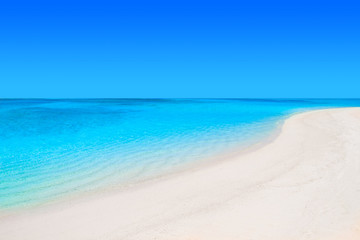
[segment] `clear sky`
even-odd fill
[[[330,1],[306,0],[268,1],[254,0],[240,1],[158,0],[148,1],[134,0],[120,1],[100,0],[96,1],[64,0],[38,1],[0,0],[0,97],[6,98],[19,97],[41,97],[62,98],[85,97],[219,97],[247,98],[254,97],[360,97],[360,1]]]

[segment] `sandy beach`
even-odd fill
[[[0,218],[0,239],[9,240],[105,239],[132,240],[285,240],[351,240],[360,239],[360,108],[339,108],[335,109],[319,110],[294,115],[285,121],[280,133],[274,140],[259,149],[241,154],[163,178],[147,182],[123,190],[109,192],[18,212]]]

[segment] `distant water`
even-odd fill
[[[360,99],[341,100],[279,99],[256,100],[236,99],[101,99],[65,100],[29,99],[0,99],[0,209],[14,208],[41,204],[59,197],[133,182],[161,174],[186,165],[235,148],[243,148],[265,137],[286,117],[290,114],[310,109],[349,106],[360,106]]]

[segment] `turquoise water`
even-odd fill
[[[0,208],[5,209],[42,204],[60,197],[143,180],[204,159],[231,149],[245,147],[268,135],[283,119],[291,114],[310,109],[349,106],[360,106],[360,99],[341,100],[279,99],[256,100],[236,99],[94,99],[68,100],[26,99],[1,99],[0,104]]]

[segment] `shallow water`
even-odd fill
[[[90,99],[68,100],[30,99],[1,99],[0,104],[0,208],[13,208],[40,204],[72,193],[96,190],[107,187],[145,179],[197,161],[205,159],[216,154],[220,154],[234,148],[244,148],[269,135],[279,122],[291,114],[311,109],[348,106],[360,106],[360,99],[320,99],[316,100],[310,99],[180,99]]]

